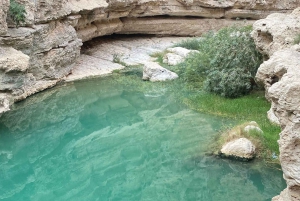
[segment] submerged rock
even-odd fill
[[[222,146],[222,148],[220,152],[220,155],[224,157],[233,158],[239,160],[243,160],[247,161],[252,159],[254,158],[256,153],[255,149],[256,149],[255,145],[249,140],[245,138],[240,138],[229,142]]]
[[[178,78],[178,75],[175,73],[169,70],[162,67],[158,64],[154,62],[145,62],[144,65],[143,76],[143,80],[148,80],[152,82],[161,81],[172,80]]]

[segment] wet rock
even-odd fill
[[[178,78],[178,76],[177,74],[162,67],[158,64],[154,62],[146,62],[144,63],[143,76],[143,80],[148,80],[152,82],[160,81],[164,81],[171,80]]]
[[[240,138],[229,142],[222,146],[222,148],[220,152],[220,155],[223,157],[233,158],[239,160],[243,160],[247,161],[252,159],[254,158],[256,153],[255,150],[255,145],[249,140],[245,138]]]

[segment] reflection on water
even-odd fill
[[[285,184],[282,178],[282,172],[274,168],[269,168],[255,161],[249,164],[218,159],[205,154],[207,147],[214,140],[214,133],[229,121],[219,118],[194,112],[176,102],[176,98],[166,89],[152,89],[141,91],[110,80],[114,78],[102,78],[96,80],[81,82],[62,87],[58,87],[36,95],[16,105],[14,109],[0,118],[0,200],[31,200],[35,201],[72,200],[99,200],[132,201],[141,200],[145,201],[180,200],[193,201],[197,200],[214,201],[260,201],[269,200],[283,189]]]

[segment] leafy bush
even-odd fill
[[[250,81],[251,77],[250,73],[245,73],[243,69],[237,68],[235,69],[226,70],[224,69],[221,71],[216,70],[209,73],[205,82],[204,83],[204,89],[207,91],[215,93],[225,97],[232,98],[239,97],[249,93],[251,90],[251,83]]]
[[[18,28],[20,24],[25,22],[26,16],[25,18],[26,11],[24,5],[19,4],[19,3],[14,0],[10,0],[10,5],[8,13],[10,17],[15,23],[17,28]]]
[[[181,41],[181,42],[176,44],[175,46],[179,47],[178,46],[191,50],[198,50],[199,48],[199,40],[200,42],[201,38],[192,38],[194,39],[189,39]]]
[[[262,63],[262,55],[257,51],[253,39],[249,36],[252,29],[251,25],[244,27],[230,27],[222,29],[216,33],[210,32],[204,35],[201,40],[197,40],[193,39],[189,42],[180,43],[176,46],[198,42],[198,48],[199,54],[194,54],[181,64],[182,73],[184,78],[187,81],[195,87],[202,87],[203,82],[205,81],[205,89],[209,91],[226,97],[234,98],[248,93],[251,91],[251,87],[254,83],[254,77],[260,64]],[[193,47],[197,47],[194,43]]]

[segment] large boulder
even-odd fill
[[[160,81],[164,81],[171,80],[178,78],[178,75],[175,73],[162,67],[158,64],[154,62],[146,62],[144,63],[143,76],[143,80],[148,80],[152,82]]]
[[[164,56],[163,61],[163,63],[167,63],[169,65],[176,65],[184,61],[186,57],[187,57],[192,53],[199,53],[199,51],[195,50],[191,50],[181,47],[175,47],[173,48],[168,48],[167,51],[168,53]]]
[[[249,140],[245,138],[240,138],[231,141],[222,146],[222,148],[220,152],[221,156],[232,158],[240,160],[246,160],[246,161],[250,160],[254,158],[256,153],[255,150],[255,145]]]

